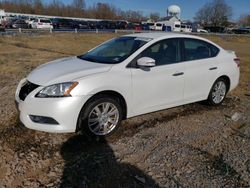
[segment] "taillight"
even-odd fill
[[[234,58],[234,60],[237,65],[237,67],[240,67],[240,59],[238,58]]]

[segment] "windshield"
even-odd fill
[[[85,60],[98,63],[113,64],[119,63],[125,60],[126,59],[137,50],[151,40],[150,38],[130,37],[120,37],[107,42],[92,50],[83,55],[77,57],[83,60]]]

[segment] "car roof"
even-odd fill
[[[149,38],[155,40],[159,40],[171,38],[186,38],[197,39],[202,40],[214,45],[219,48],[222,49],[220,46],[209,40],[205,38],[197,36],[190,34],[184,34],[172,32],[153,32],[149,33],[138,33],[126,35],[127,36],[134,37]]]
[[[183,34],[171,32],[155,32],[151,33],[139,33],[126,35],[126,36],[135,37],[149,38],[154,39],[170,38],[179,37],[177,38],[181,37],[188,38],[193,38],[205,40],[204,38],[188,34]]]

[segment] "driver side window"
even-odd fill
[[[156,66],[171,64],[176,63],[180,61],[179,44],[179,40],[177,39],[165,39],[167,40],[163,40],[154,44],[145,50],[141,53],[141,57],[148,57],[153,58],[156,62]]]

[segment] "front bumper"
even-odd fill
[[[26,81],[21,81],[17,89],[15,99],[18,109],[20,113],[20,119],[23,124],[28,128],[35,130],[54,133],[64,133],[75,132],[77,124],[79,114],[83,106],[89,97],[87,96],[64,97],[60,98],[36,98],[35,96],[43,87],[39,87],[33,91],[26,97],[24,101],[20,100],[18,95],[22,84]],[[50,117],[54,119],[59,123],[58,125],[54,124],[35,123],[30,119],[30,115]]]

